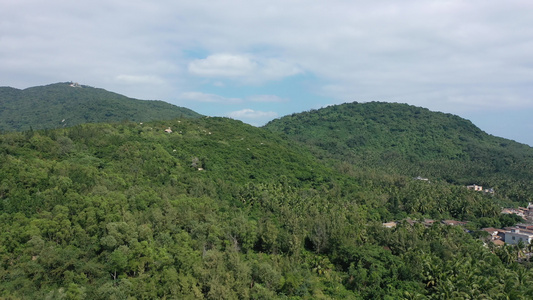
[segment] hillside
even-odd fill
[[[223,180],[223,186],[242,186],[252,183],[265,183],[274,180],[299,187],[329,182],[332,171],[322,165],[305,149],[295,148],[275,134],[230,119],[205,117],[200,119],[179,119],[141,123],[124,122],[113,124],[85,124],[63,129],[4,134],[1,138],[3,182],[9,192],[3,196],[12,200],[0,203],[1,211],[35,213],[34,206],[51,208],[57,203],[37,202],[35,191],[39,194],[48,189],[55,189],[54,181],[49,182],[50,174],[38,179],[40,172],[24,175],[26,168],[41,170],[47,174],[56,172],[60,165],[68,169],[60,172],[61,177],[70,177],[73,184],[86,192],[102,184],[107,189],[118,190],[135,186],[142,179],[159,186],[171,186],[178,183],[180,193],[202,196],[206,193],[223,197],[213,189]],[[114,182],[113,176],[121,177]],[[18,195],[14,199],[9,195]]]
[[[68,83],[57,83],[49,85],[34,87],[21,90],[9,87],[0,87],[0,131],[3,131],[56,128],[86,123],[107,122],[118,122],[126,120],[141,122],[153,120],[164,120],[185,117],[199,117],[200,115],[188,109],[180,107],[161,101],[148,101],[133,99],[101,89],[82,85],[76,85]]]
[[[280,134],[227,119],[206,117],[163,121],[84,124],[62,129],[3,133],[0,137],[0,298],[63,299],[397,299],[503,298],[524,299],[533,295],[533,278],[529,274],[530,265],[514,263],[519,253],[513,246],[494,249],[483,246],[483,235],[466,233],[461,227],[436,224],[430,227],[402,222],[394,229],[384,228],[381,222],[393,219],[432,217],[438,219],[450,218],[473,221],[467,227],[473,230],[485,225],[506,227],[517,221],[500,215],[493,198],[439,180],[429,184],[408,177],[371,171],[341,169],[327,160],[317,160],[310,150]]]
[[[495,189],[512,200],[524,204],[533,199],[533,188],[530,184],[533,179],[533,148],[510,140],[489,135],[482,131],[469,121],[454,115],[431,111],[427,109],[403,104],[372,102],[370,103],[349,103],[291,115],[274,120],[264,126],[268,130],[287,134],[292,140],[308,145],[320,156],[344,162],[354,166],[414,177],[419,176],[440,180],[459,185],[478,184]]]

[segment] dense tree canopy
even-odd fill
[[[515,247],[491,248],[484,245],[484,237],[475,231],[487,224],[503,225],[516,222],[500,216],[500,204],[512,201],[511,197],[478,193],[446,180],[419,181],[401,172],[389,172],[358,163],[350,156],[343,162],[324,155],[322,160],[316,159],[316,151],[282,134],[223,118],[182,119],[167,121],[85,124],[63,129],[6,133],[0,136],[0,297],[47,299],[351,299],[525,299],[533,297],[533,279],[529,263],[516,263],[520,253]],[[404,221],[410,218],[416,220],[427,218],[469,220],[467,227],[442,225],[438,221],[432,226]],[[382,221],[401,220],[396,228],[384,228]]]
[[[182,107],[178,107],[162,101],[145,101],[130,98],[98,88],[68,83],[58,83],[50,85],[28,88],[23,90],[7,87],[0,87],[0,131],[4,131],[59,128],[72,126],[85,123],[131,121],[144,122],[152,120],[163,120],[187,117],[201,117],[196,112]]]
[[[489,135],[479,129],[469,121],[454,115],[430,111],[426,109],[405,104],[375,102],[367,103],[358,103],[354,102],[287,116],[271,122],[264,127],[272,131],[285,133],[293,140],[310,147],[320,156],[342,161],[358,167],[415,177],[420,176],[435,180],[442,180],[459,185],[479,184],[488,188],[494,188],[500,195],[523,204],[533,201],[533,187],[530,183],[533,179],[533,148],[510,140]]]

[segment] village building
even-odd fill
[[[494,189],[493,188],[483,189],[483,187],[475,184],[471,185],[468,185],[467,188],[469,190],[477,191],[482,192],[486,194],[494,195],[495,193]]]
[[[533,231],[533,225],[529,224],[516,224],[515,227],[519,229],[523,229],[531,231]]]
[[[383,226],[387,228],[392,228],[396,227],[397,223],[393,221],[385,223],[383,223]]]
[[[525,212],[523,209],[519,208],[518,209],[512,208],[505,208],[500,212],[503,214],[514,214],[518,216],[523,218],[525,221],[526,217]]]
[[[530,244],[533,239],[533,232],[532,230],[522,229],[521,229],[517,227],[513,228],[509,231],[505,232],[505,243],[510,244],[517,244],[521,241],[525,244]]]
[[[383,226],[388,228],[392,228],[396,227],[399,223],[404,222],[405,222],[410,225],[413,226],[418,223],[423,225],[426,227],[430,227],[434,225],[434,224],[438,224],[440,223],[437,221],[432,219],[425,219],[422,221],[415,220],[410,218],[408,218],[401,221],[392,221],[384,223],[382,223]],[[441,220],[440,224],[448,225],[454,226],[455,225],[463,226],[467,224],[467,222],[458,221],[454,220]]]
[[[406,222],[412,226],[416,223],[417,223],[417,221],[409,218],[405,220]]]
[[[482,191],[486,194],[494,195],[495,193],[494,189],[492,188],[488,188],[490,189],[485,189]]]
[[[420,176],[418,176],[414,178],[415,180],[428,181],[430,180],[427,178],[425,178]]]
[[[483,191],[483,187],[481,186],[479,186],[475,184],[471,185],[468,185],[467,188],[469,190],[479,191]]]
[[[460,225],[462,226],[467,224],[467,222],[458,221],[454,220],[443,220],[442,222],[443,224],[453,226]]]
[[[533,222],[533,203],[529,203],[527,208],[525,208],[523,212],[524,216],[524,219],[530,222]]]
[[[435,222],[435,220],[429,219],[425,219],[424,221],[424,225],[427,227],[431,227]]]
[[[495,240],[491,240],[492,243],[496,246],[501,246],[505,245],[505,242],[503,240],[499,239]]]
[[[505,237],[505,234],[506,230],[502,229],[492,228],[494,227],[490,227],[488,228],[482,228],[481,230],[486,232],[489,233],[490,236],[492,241],[499,240],[503,241]]]

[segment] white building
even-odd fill
[[[522,229],[514,228],[509,231],[505,232],[505,243],[510,244],[518,244],[520,240],[521,241],[526,245],[532,242],[533,238],[533,231]]]
[[[468,184],[467,189],[477,191],[483,191],[483,187],[481,186],[479,186],[475,184],[471,185],[469,185]]]

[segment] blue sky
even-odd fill
[[[128,0],[56,1],[19,0],[2,2],[0,13],[0,85],[21,88],[58,82],[71,81],[102,88],[138,99],[156,99],[187,107],[206,115],[231,117],[258,126],[283,115],[348,102],[384,101],[406,103],[461,116],[468,119],[488,133],[533,145],[533,52],[533,1],[462,0],[348,1],[259,0],[249,1],[234,0],[204,1],[161,0],[153,1]]]

